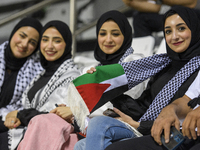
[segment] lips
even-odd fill
[[[177,46],[183,43],[183,41],[179,42],[173,43],[173,45]]]
[[[19,52],[26,52],[26,49],[21,47],[17,46]]]
[[[113,48],[115,46],[113,45],[103,45],[107,48]]]
[[[50,51],[48,50],[44,52],[46,53],[46,54],[50,56],[52,56],[56,54],[56,52],[54,51]]]

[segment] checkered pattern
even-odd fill
[[[143,81],[154,75],[160,71],[168,65],[171,61],[167,55],[168,54],[158,54],[160,55],[155,55],[148,57],[143,58],[136,61],[133,61],[124,63],[120,63],[124,69],[128,80],[128,85],[129,89],[130,89]]]
[[[42,71],[43,69],[40,64],[39,57],[40,56],[36,53],[27,59],[23,66],[19,71],[17,76],[16,83],[14,91],[13,96],[9,104],[6,108],[1,108],[0,111],[0,115],[4,115],[4,113],[6,113],[5,115],[9,112],[14,110],[18,110],[21,109],[22,105],[21,98],[23,92],[34,77]],[[6,48],[8,44],[8,42],[4,42],[0,47],[0,88],[3,84],[5,72],[5,66],[4,51]]]
[[[24,91],[23,97],[25,97],[25,108],[36,108],[38,110],[47,102],[50,95],[59,87],[61,87],[67,84],[72,81],[75,77],[64,78],[63,80],[58,80],[65,72],[76,67],[74,64],[72,59],[68,59],[63,63],[61,65],[48,82],[46,86],[45,86],[43,90],[45,91],[45,95],[43,95],[42,100],[41,98],[39,102],[36,107],[35,104],[36,98],[33,98],[32,102],[30,104],[30,101],[27,96],[27,94],[29,90],[34,84],[45,72],[46,71],[44,71],[36,77],[34,79],[30,84],[25,92]]]
[[[152,103],[149,107],[145,114],[141,117],[139,121],[154,120],[156,119],[158,115],[165,106],[168,105],[171,100],[176,92],[177,92],[179,88],[188,78],[193,73],[199,68],[200,64],[200,56],[195,56],[197,57],[192,58],[186,65],[179,70],[176,74],[163,88],[158,94],[155,98]],[[128,84],[129,88],[133,87],[144,80],[154,75],[160,71],[168,65],[171,61],[167,54],[158,54],[160,55],[155,55],[141,59],[139,60],[126,63],[121,63],[125,71],[128,80]]]
[[[149,107],[145,114],[140,118],[140,121],[153,120],[155,120],[163,108],[170,103],[171,100],[178,89],[183,83],[185,81],[189,78],[188,77],[198,69],[200,65],[200,56],[199,56],[192,58],[186,65],[179,70],[176,74],[163,88],[158,94],[155,98],[152,103]]]

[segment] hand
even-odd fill
[[[159,145],[162,145],[161,139],[161,135],[164,129],[164,133],[165,141],[167,144],[169,141],[170,131],[170,127],[175,125],[176,129],[180,130],[180,122],[177,115],[176,115],[173,105],[168,105],[167,107],[163,108],[163,109],[157,118],[154,122],[154,123],[151,130],[151,135],[154,139]]]
[[[7,117],[4,123],[5,126],[10,129],[17,128],[20,124],[21,126],[21,123],[19,119],[15,117],[9,117],[8,119]]]
[[[13,111],[9,113],[6,115],[6,119],[4,123],[4,125],[10,129],[12,129],[18,127],[21,123],[19,119],[18,120],[17,115],[18,111],[16,110],[14,111]]]
[[[136,121],[135,121],[129,116],[125,114],[116,108],[113,108],[113,109],[116,113],[120,115],[120,117],[115,118],[118,119],[127,123],[133,127],[137,129],[139,127],[140,123]]]
[[[189,139],[193,138],[195,141],[197,138],[197,136],[198,135],[199,137],[200,135],[200,107],[197,108],[188,113],[182,125],[182,131],[183,135],[188,137]],[[195,130],[196,126],[197,128],[197,135]]]
[[[70,123],[72,123],[73,119],[73,115],[70,109],[70,107],[65,107],[61,106],[63,107],[57,107],[51,111],[49,112],[52,113],[53,113],[59,116],[65,120]]]
[[[87,73],[94,74],[92,73],[96,72],[96,69],[93,67],[91,67],[90,70],[87,70]]]

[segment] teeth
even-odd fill
[[[51,51],[49,51],[45,53],[49,54],[54,54],[56,52]]]

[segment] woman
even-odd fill
[[[132,29],[125,15],[120,12],[115,10],[111,10],[101,15],[96,25],[96,31],[97,41],[96,46],[94,50],[94,55],[95,59],[99,62],[98,66],[124,62],[126,62],[142,58],[143,56],[139,54],[135,54],[133,53],[134,51],[131,46],[132,42]],[[135,98],[139,97],[142,92],[145,88],[146,82],[143,82],[135,88],[134,88],[127,93],[130,96]]]
[[[24,18],[16,25],[10,35],[9,40],[0,45],[0,57],[1,55],[0,62],[0,89],[1,87],[0,96],[0,133],[8,131],[8,128],[3,125],[6,114],[14,110],[22,109],[21,99],[22,93],[33,78],[35,76],[40,73],[43,69],[40,64],[39,60],[39,56],[36,52],[38,49],[38,44],[42,27],[41,23],[37,20],[33,18]],[[10,122],[12,121],[8,118],[7,118]]]
[[[167,12],[164,18],[164,31],[167,48],[167,55],[156,55],[139,61],[124,63],[121,64],[124,69],[128,82],[129,88],[135,85],[134,80],[138,78],[140,74],[142,79],[148,76],[156,74],[149,82],[147,90],[144,91],[141,97],[132,102],[132,104],[128,106],[129,110],[121,112],[116,109],[116,111],[120,116],[120,120],[127,123],[140,131],[145,131],[143,134],[147,133],[145,128],[149,126],[148,120],[154,120],[165,106],[176,99],[183,96],[197,75],[199,68],[200,42],[199,44],[200,37],[198,33],[200,32],[200,23],[196,14],[191,9],[177,6]],[[75,149],[88,149],[86,150],[95,149],[104,149],[113,142],[126,138],[132,138],[136,136],[129,126],[127,126],[123,123],[115,119],[101,116],[102,117],[96,117],[91,120],[88,126],[86,139],[81,140],[75,145]],[[116,144],[113,149],[129,149],[135,147],[130,140],[130,142],[121,141],[127,144],[124,145]],[[161,57],[166,58],[166,60],[162,60],[168,66],[162,65],[164,69],[152,66],[153,63],[160,60],[155,60]],[[147,72],[140,73],[142,70],[147,70]],[[123,102],[118,101],[119,105]],[[123,113],[129,114],[127,116]],[[150,127],[151,129],[151,122]]]
[[[42,37],[40,43],[40,54],[41,58],[40,60],[42,65],[45,70],[40,74],[33,79],[30,84],[24,92],[22,99],[24,109],[20,111],[14,111],[7,115],[13,116],[13,123],[11,124],[5,121],[5,125],[10,128],[9,133],[9,140],[10,148],[12,149],[16,148],[17,145],[21,139],[25,128],[28,124],[30,119],[35,116],[43,113],[47,113],[56,107],[55,104],[68,104],[65,100],[68,83],[72,80],[79,76],[79,72],[73,62],[71,54],[72,36],[69,28],[64,22],[58,21],[49,21],[43,28],[41,33]],[[23,126],[20,129],[19,125]]]

